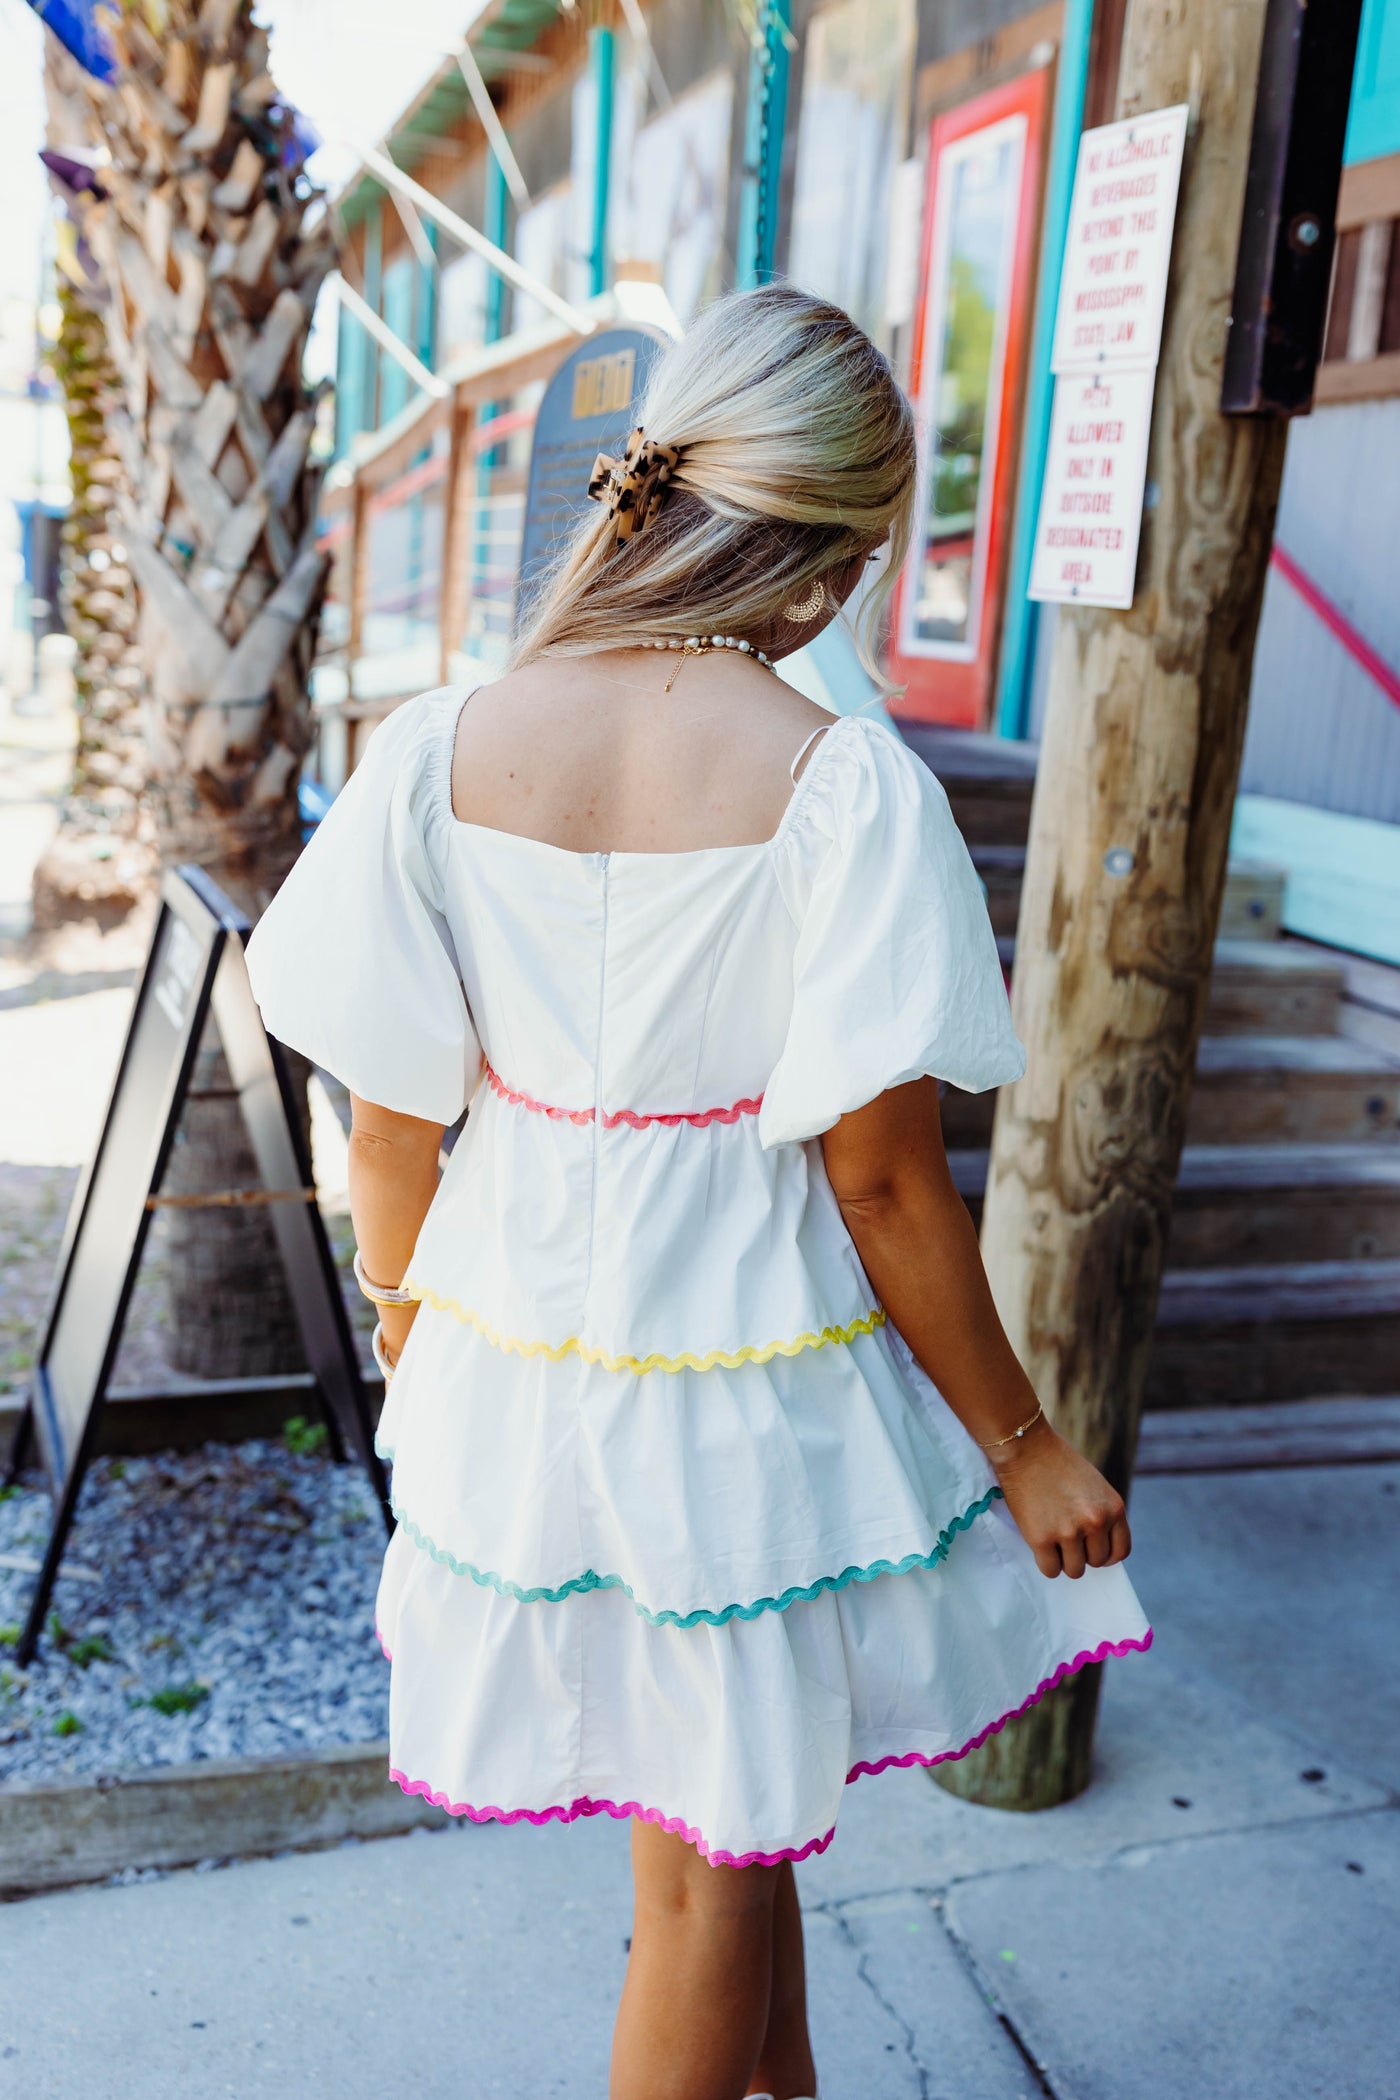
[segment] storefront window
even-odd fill
[[[840,0],[814,17],[805,45],[788,274],[793,281],[842,305],[878,341],[887,341],[885,286],[893,172],[904,151],[915,34],[914,0]]]
[[[647,79],[638,54],[622,71],[614,117],[609,243],[615,269],[637,261],[653,265],[680,320],[688,323],[700,305],[720,290],[733,109],[733,79],[727,68],[712,73],[674,100],[670,108],[643,122]]]
[[[1007,319],[1027,124],[1019,114],[985,131],[953,141],[942,151],[936,177],[935,220],[925,296],[923,377],[920,389],[926,453],[919,512],[920,534],[907,600],[903,648],[910,654],[970,657],[975,653],[986,560],[990,497],[995,477]]]

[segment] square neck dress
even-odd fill
[[[1151,1631],[1123,1565],[1047,1581],[1006,1509],[990,1462],[914,1360],[874,1295],[826,1177],[819,1138],[845,1113],[922,1074],[979,1092],[1024,1070],[980,885],[939,783],[893,734],[865,717],[835,719],[808,762],[774,836],[760,845],[659,853],[579,853],[456,819],[451,802],[452,745],[468,689],[446,687],[391,713],[253,935],[247,963],[267,1027],[369,1101],[447,1125],[471,1109],[417,1242],[406,1280],[420,1306],[377,1429],[397,1519],[378,1592],[377,1631],[390,1659],[390,1774],[458,1816],[511,1822],[636,1815],[679,1832],[718,1865],[802,1858],[831,1842],[844,1783],[866,1772],[962,1756],[1071,1670],[1151,1643]]]

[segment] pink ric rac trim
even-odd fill
[[[709,1846],[701,1832],[680,1819],[637,1803],[580,1797],[566,1807],[558,1805],[539,1810],[455,1804],[423,1780],[412,1780],[391,1766],[389,1776],[406,1794],[421,1796],[450,1815],[478,1822],[495,1821],[506,1825],[524,1821],[538,1826],[554,1821],[565,1823],[603,1813],[615,1819],[631,1817],[656,1825],[666,1832],[680,1835],[712,1864],[739,1868],[800,1861],[826,1850],[835,1834],[835,1826],[799,1848],[784,1848],[771,1853],[755,1851],[739,1855]],[[1045,1696],[1058,1682],[1089,1664],[1134,1651],[1145,1652],[1152,1646],[1153,1633],[1150,1627],[1142,1639],[1107,1640],[1059,1665],[1022,1703],[992,1722],[960,1748],[928,1755],[917,1751],[854,1765],[845,1777],[848,1785],[861,1776],[878,1774],[892,1767],[930,1766],[964,1757]]]
[[[652,1126],[705,1128],[715,1122],[733,1124],[742,1115],[758,1114],[764,1097],[745,1098],[728,1107],[696,1112],[641,1114],[630,1109],[600,1112],[592,1108],[572,1110],[543,1102],[508,1085],[488,1063],[485,1073],[488,1085],[504,1101],[555,1120],[566,1120],[577,1125],[586,1125],[598,1120],[603,1128],[612,1129],[625,1125],[638,1130]]]

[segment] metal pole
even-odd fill
[[[360,149],[359,156],[364,167],[391,191],[397,190],[412,201],[424,217],[432,220],[461,245],[482,254],[492,269],[551,313],[573,332],[586,337],[593,325],[588,316],[556,293],[548,284],[521,266],[517,261],[376,150]]]
[[[525,209],[530,204],[530,194],[484,80],[474,54],[467,43],[457,52],[457,62],[495,159],[505,176],[518,209]]]
[[[421,267],[432,267],[435,260],[427,230],[412,204],[398,194],[394,194],[393,202]]]
[[[363,286],[365,302],[377,316],[382,294],[382,214],[372,209],[365,220]],[[379,364],[371,336],[361,367],[362,389],[358,415],[352,436],[361,431],[377,429],[379,418]]]
[[[1039,607],[1027,596],[1039,503],[1047,453],[1054,385],[1050,364],[1059,290],[1088,75],[1094,0],[1067,0],[1059,52],[1046,181],[1040,268],[1030,353],[1026,402],[1001,635],[996,716],[997,734],[1020,739],[1027,731]]]
[[[622,12],[631,35],[644,54],[654,93],[659,107],[667,110],[673,105],[673,98],[655,53],[639,0],[621,0]]]
[[[595,297],[606,290],[608,274],[607,229],[614,88],[614,64],[615,42],[613,31],[605,26],[590,29],[590,56],[595,98],[594,119],[594,174],[591,241],[589,258],[590,290]]]
[[[355,317],[370,336],[401,367],[420,390],[436,399],[444,398],[449,391],[447,384],[424,365],[344,278],[338,276],[332,280],[343,308]]]
[[[493,153],[487,160],[485,175],[485,200],[484,211],[487,238],[504,251],[507,239],[507,184],[504,170]],[[488,276],[483,331],[484,342],[490,344],[499,340],[503,332],[504,278],[493,270]]]
[[[485,575],[490,557],[489,517],[492,471],[498,460],[498,448],[492,447],[478,454],[473,470],[475,489],[474,528],[470,552],[467,602],[477,595],[478,580]],[[508,194],[506,173],[494,152],[488,156],[485,173],[484,213],[487,236],[504,250],[508,235]],[[484,343],[498,342],[504,331],[504,279],[496,272],[489,273],[483,329]],[[476,413],[478,428],[490,422],[498,412],[498,402],[483,402]],[[460,633],[450,641],[453,648],[463,647],[464,635]]]
[[[745,162],[735,286],[746,290],[770,281],[774,273],[778,199],[785,125],[789,60],[790,0],[764,0],[750,60],[745,142]]]

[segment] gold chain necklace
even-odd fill
[[[777,676],[776,668],[765,652],[746,640],[727,635],[716,634],[708,637],[692,636],[683,639],[645,640],[640,643],[640,647],[680,652],[680,657],[665,685],[664,691],[669,693],[684,661],[689,657],[696,657],[722,649],[729,649],[750,657]]]

